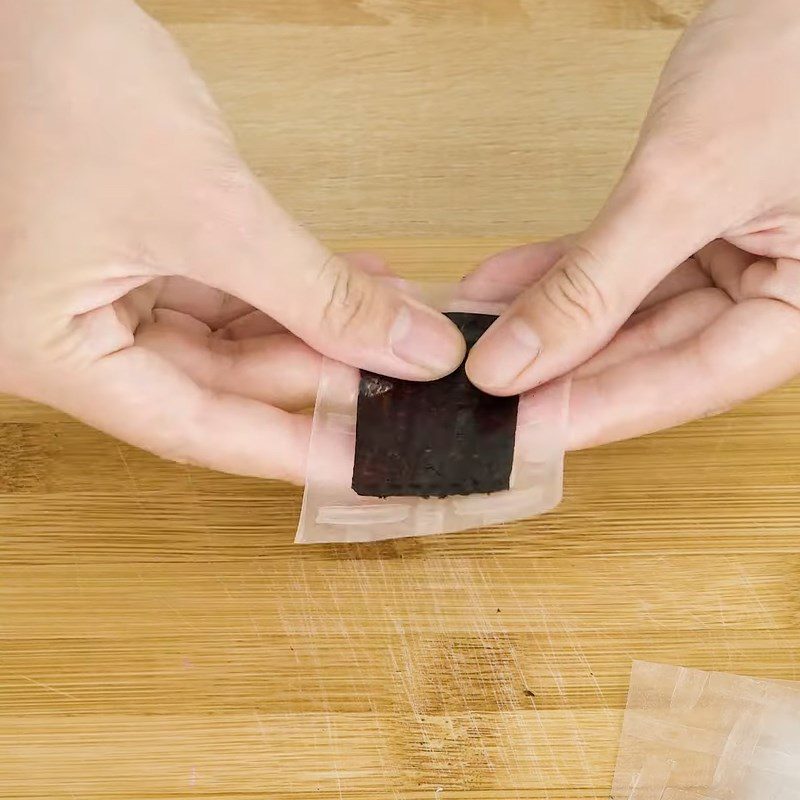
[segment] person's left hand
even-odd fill
[[[746,252],[725,241],[717,239],[667,276],[644,300],[628,321],[602,350],[572,372],[568,449],[575,450],[638,436],[726,410],[744,397],[758,393],[763,383],[757,367],[737,371],[734,365],[719,361],[722,353],[736,354],[729,348],[731,331],[712,324],[742,301],[754,299],[760,272],[768,270],[763,258]],[[529,286],[540,280],[567,252],[575,239],[567,237],[549,242],[521,246],[492,257],[465,279],[465,285],[484,286],[488,283]],[[701,413],[686,399],[689,387],[693,396],[713,398]],[[719,381],[720,375],[736,375],[736,381]],[[758,364],[757,352],[751,362]]]
[[[800,6],[796,0],[717,0],[710,2],[680,40],[664,70],[634,152],[598,215],[569,247],[537,246],[497,258],[481,271],[490,274],[518,271],[532,284],[471,350],[465,370],[476,385],[498,395],[516,394],[573,372],[572,447],[581,447],[640,434],[716,413],[800,376],[800,101]]]

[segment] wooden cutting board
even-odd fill
[[[50,411],[7,398],[0,402],[0,798],[159,800],[163,798],[470,800],[597,800],[608,797],[631,661],[636,658],[785,679],[800,679],[800,387],[791,386],[727,415],[666,433],[568,457],[566,502],[554,515],[506,528],[371,546],[295,547],[292,542],[301,494],[297,489],[167,464]],[[592,217],[625,160],[663,61],[698,0],[149,0],[145,6],[172,28],[213,88],[255,170],[296,215],[337,248],[372,247],[408,275],[457,276],[502,246],[579,229]]]

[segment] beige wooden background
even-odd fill
[[[631,659],[639,658],[788,679],[800,679],[800,392],[789,387],[722,418],[568,458],[566,502],[551,516],[507,528],[373,546],[296,547],[291,543],[301,495],[296,489],[168,465],[49,411],[8,399],[0,405],[0,798],[16,800],[134,798],[478,800],[598,800],[608,796]],[[700,0],[148,0],[144,5],[177,33],[222,103],[250,162],[291,209],[334,245],[349,248],[364,239],[411,274],[456,275],[501,246],[576,229],[589,220],[624,161],[662,61]]]

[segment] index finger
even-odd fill
[[[170,460],[242,475],[284,480],[300,484],[304,481],[311,426],[310,416],[289,413],[255,400],[203,387],[158,354],[138,346],[132,346],[101,359],[67,376],[58,385],[58,394],[38,398],[111,435]]]
[[[574,450],[639,436],[724,411],[737,404],[780,385],[800,373],[800,311],[778,300],[759,298],[746,301],[725,311],[695,336],[654,352],[648,352],[626,361],[612,363],[606,369],[581,376],[579,371],[573,381],[570,406],[569,449]]]

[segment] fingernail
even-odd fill
[[[540,338],[523,317],[515,316],[497,323],[484,335],[475,354],[477,363],[472,366],[471,374],[479,384],[488,388],[502,389],[510,386],[537,357],[541,351],[542,345]]]
[[[424,306],[406,305],[400,310],[390,332],[390,346],[394,354],[405,362],[421,368],[432,377],[440,377],[450,373],[457,368],[463,359],[465,351],[465,343],[457,328],[440,314]]]

